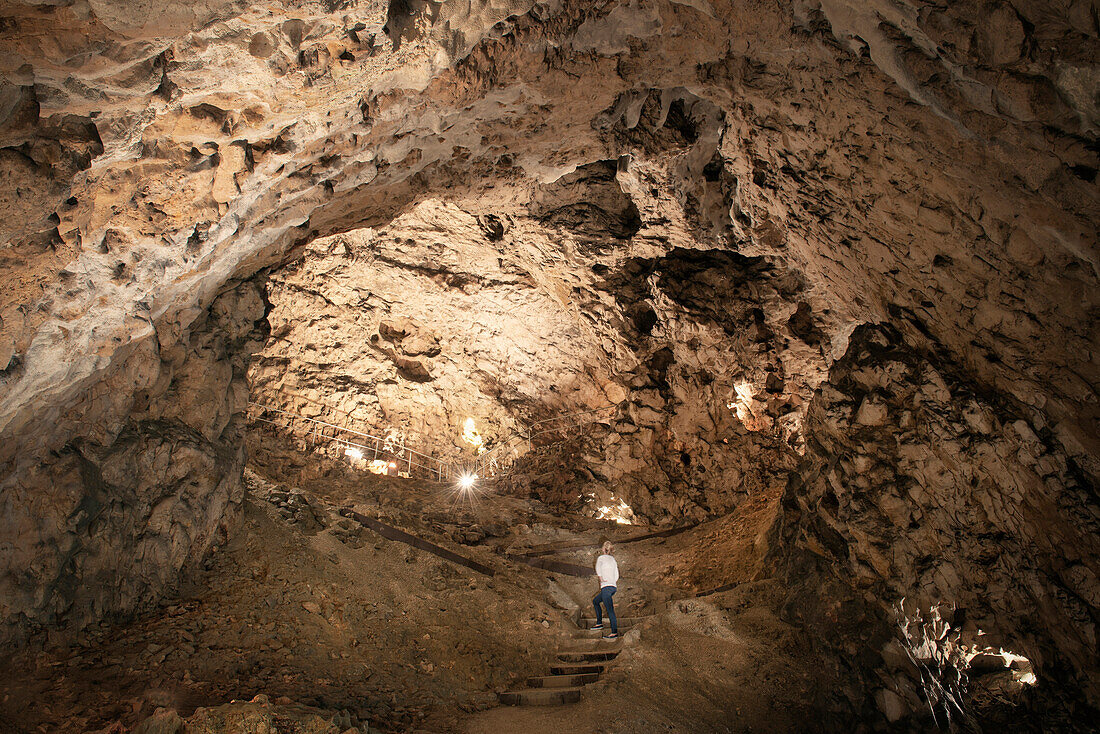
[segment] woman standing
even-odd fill
[[[593,628],[603,630],[601,603],[606,609],[612,632],[606,638],[611,639],[617,638],[617,622],[612,599],[615,592],[619,574],[616,560],[612,555],[612,545],[610,541],[604,541],[602,548],[602,553],[598,558],[595,565],[595,571],[600,583],[600,592],[592,599],[596,614],[596,623]]]

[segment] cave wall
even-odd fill
[[[105,379],[85,400],[57,418],[59,424],[78,424],[82,431],[42,460],[15,459],[0,486],[0,620],[0,641],[8,645],[42,629],[71,633],[110,614],[127,613],[149,607],[176,582],[181,569],[196,562],[225,538],[242,500],[244,410],[248,395],[244,372],[251,352],[267,338],[262,285],[249,281],[225,291],[171,348],[139,350],[126,360],[124,372]]]
[[[598,331],[569,300],[570,289],[584,282],[565,252],[535,223],[516,220],[482,202],[447,203],[429,199],[383,228],[358,230],[309,243],[303,260],[274,274],[270,282],[272,338],[251,367],[252,388],[258,402],[384,436],[395,435],[414,447],[448,461],[472,461],[476,449],[461,438],[465,421],[471,417],[489,447],[524,432],[525,408],[551,403],[577,408],[609,406],[617,396]]]
[[[637,356],[638,367],[622,370],[620,378],[630,393],[586,468],[605,481],[641,518],[701,521],[730,511],[748,495],[783,482],[801,450],[801,424],[807,402],[824,376],[832,347],[830,335],[840,337],[840,327],[828,312],[813,316],[809,301],[820,302],[798,272],[788,269],[783,261],[719,251],[673,248],[661,257],[627,258],[603,282],[625,314],[623,329]]]
[[[1004,723],[1030,730],[1078,730],[1094,719],[1097,705],[1098,535],[1100,516],[1096,475],[1086,468],[1088,457],[1066,449],[1040,412],[996,394],[976,390],[968,375],[942,348],[889,326],[867,325],[855,330],[847,354],[831,368],[828,380],[813,398],[805,422],[807,451],[803,466],[791,478],[773,545],[777,563],[792,585],[787,613],[839,654],[834,659],[860,682],[848,695],[857,706],[880,707],[893,718],[922,719],[936,698],[923,688],[920,672],[903,650],[898,624],[941,607],[956,643],[1007,650],[1030,659],[1039,680],[1030,717],[1015,711]],[[970,671],[971,695],[983,685],[982,671]],[[884,694],[901,703],[895,709],[882,703]],[[991,724],[989,711],[979,719]]]
[[[32,152],[49,136],[77,163],[64,191],[65,168],[51,171],[52,183],[20,183],[27,218],[54,224],[56,242],[43,252],[24,247],[9,274],[43,273],[32,289],[16,289],[4,309],[5,427],[33,424],[36,400],[70,401],[99,368],[72,355],[110,354],[135,333],[124,313],[144,302],[155,314],[201,312],[225,280],[280,261],[296,245],[315,236],[384,223],[430,191],[479,189],[484,181],[549,182],[579,166],[624,155],[677,158],[668,175],[681,178],[678,195],[698,216],[697,235],[754,254],[780,255],[815,283],[827,284],[835,310],[860,318],[912,320],[962,356],[980,379],[1042,408],[1095,453],[1095,410],[1079,411],[1096,387],[1088,355],[1095,336],[1095,146],[1095,14],[1084,0],[1053,5],[1019,3],[889,4],[802,3],[766,9],[743,3],[449,4],[400,22],[383,3],[353,3],[336,13],[322,3],[299,3],[272,13],[232,3],[163,6],[154,22],[134,18],[127,2],[14,7],[4,30],[7,148],[44,176],[53,158]],[[396,50],[385,36],[386,23],[406,41]]]
[[[467,196],[460,203],[426,200],[384,227],[321,238],[307,245],[302,259],[273,274],[269,281],[272,337],[249,369],[253,397],[261,404],[377,436],[395,438],[446,461],[473,463],[475,448],[461,439],[465,420],[473,419],[488,451],[526,452],[531,431],[539,454],[517,470],[513,490],[538,496],[563,510],[591,511],[625,502],[632,518],[661,522],[697,521],[729,511],[751,493],[782,483],[801,449],[801,420],[807,403],[825,372],[837,319],[809,307],[822,298],[781,262],[717,250],[671,247],[667,234],[691,235],[668,223],[657,207],[687,222],[684,212],[667,205],[675,192],[659,188],[629,195],[631,177],[610,161],[591,165],[534,192],[527,207],[500,208],[497,197]],[[289,429],[307,443],[314,425],[303,422]]]

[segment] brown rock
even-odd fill
[[[153,715],[141,722],[134,730],[134,734],[179,734],[185,730],[184,722],[175,711],[158,708]]]

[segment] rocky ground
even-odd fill
[[[554,710],[498,707],[494,693],[529,675],[540,674],[591,592],[591,582],[505,561],[499,550],[640,534],[643,529],[556,518],[535,501],[484,493],[474,504],[430,483],[354,473],[332,460],[307,458],[268,438],[255,447],[240,526],[165,603],[149,614],[93,627],[70,645],[45,639],[16,653],[0,675],[0,730],[47,732],[151,732],[277,731],[281,732],[412,731],[795,731],[801,706],[810,706],[814,672],[799,661],[798,637],[768,610],[777,593],[765,580],[702,599],[689,598],[708,562],[705,549],[720,541],[752,548],[760,520],[726,518],[678,535],[622,545],[616,552],[624,573],[619,602],[620,613],[660,613],[640,628],[611,675],[587,692],[581,704]],[[334,512],[346,504],[488,565],[498,572],[490,578],[401,543],[385,539]],[[593,551],[581,549],[561,557],[590,565]],[[729,569],[712,570],[714,582],[734,580]],[[756,515],[775,504],[763,499]],[[739,581],[757,574],[746,567]]]
[[[660,732],[801,732],[817,704],[817,691],[824,687],[793,629],[777,620],[767,605],[777,594],[768,584],[750,584],[742,588],[703,599],[689,599],[676,602],[655,622],[641,626],[639,640],[628,646],[601,680],[587,687],[580,704],[549,709],[498,707],[475,713],[462,722],[461,731],[477,734],[508,731],[618,734]]]

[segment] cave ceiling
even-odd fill
[[[713,3],[432,3],[164,4],[80,3],[10,4],[4,31],[5,167],[10,210],[5,257],[3,427],[8,436],[46,418],[58,424],[77,398],[145,340],[173,341],[224,286],[287,259],[310,238],[384,223],[426,196],[479,198],[482,209],[527,203],[547,224],[572,215],[544,186],[582,167],[626,156],[638,160],[642,174],[626,184],[676,200],[667,235],[667,245],[726,249],[780,258],[812,282],[849,321],[899,318],[971,361],[981,378],[1062,421],[1092,394],[1096,261],[1095,130],[1095,19],[1080,2],[1057,12],[1044,3],[988,6],[797,4],[789,8]],[[1068,420],[1065,430],[1090,443],[1096,430]],[[634,223],[619,221],[613,234],[628,234]]]

